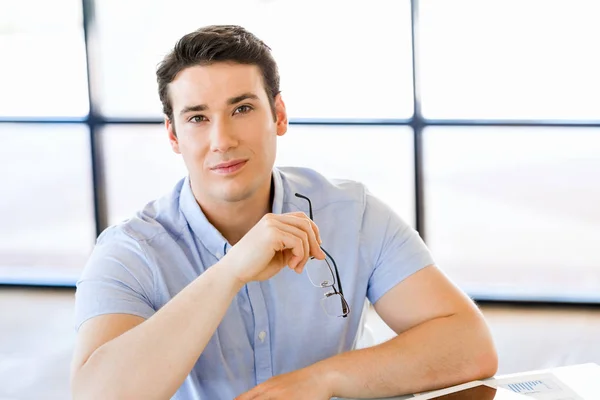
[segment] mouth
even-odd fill
[[[211,168],[211,171],[223,175],[229,175],[234,173],[242,169],[246,164],[248,160],[240,159],[238,160],[234,160],[219,164]]]

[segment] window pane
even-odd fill
[[[112,125],[107,127],[100,133],[103,141],[105,171],[107,183],[107,199],[109,223],[113,224],[130,217],[147,203],[169,192],[181,178],[187,175],[186,169],[180,155],[175,154],[171,149],[166,131],[163,125],[134,126],[128,125]]]
[[[276,165],[290,165],[314,168],[326,176],[358,180],[365,183],[371,191],[389,204],[410,224],[414,226],[414,187],[412,141],[412,132],[406,127],[321,127],[291,126],[289,132],[279,139]],[[151,200],[168,193],[187,172],[180,156],[172,152],[164,126],[108,126],[102,133],[106,169],[109,215],[109,222],[113,224],[129,217]],[[371,156],[360,156],[359,150]],[[344,150],[340,149],[340,142],[345,144]],[[347,151],[350,145],[354,152]],[[318,142],[318,149],[313,145]]]
[[[310,126],[292,125],[287,134],[279,138],[276,165],[302,166],[314,169],[329,178],[339,178],[356,180],[365,184],[370,191],[388,204],[408,223],[414,227],[415,215],[414,196],[414,159],[412,130],[408,127],[378,126]]]
[[[94,243],[95,235],[88,132],[86,127],[75,125],[54,125],[0,124],[0,186],[4,189],[0,201],[0,274],[3,281],[6,276],[47,276],[67,273],[69,277],[77,277]]]
[[[208,24],[238,24],[244,26],[263,40],[272,48],[280,67],[282,92],[292,118],[409,118],[412,114],[412,79],[410,2],[406,0],[376,0],[372,2],[337,0],[324,1],[310,0],[301,2],[253,0],[249,1],[201,2],[187,0],[157,1],[149,8],[143,0],[122,2],[97,2],[102,60],[102,79],[104,90],[103,113],[110,116],[160,117],[162,109],[158,98],[155,74],[156,66],[182,35]]]
[[[0,87],[2,91],[0,98],[0,116],[24,117],[29,116],[49,117],[60,116],[75,117],[84,116],[88,113],[87,79],[84,41],[82,23],[81,0],[44,1],[40,0],[0,1],[0,53],[5,61],[0,64]]]
[[[526,128],[429,128],[424,132],[425,196],[427,241],[441,267],[472,293],[507,293],[519,296],[594,297],[597,301],[600,290],[600,264],[597,251],[600,237],[600,129]]]
[[[595,51],[600,33],[597,2],[591,1],[500,0],[488,1],[466,0],[427,0],[419,2],[420,44],[420,64],[423,113],[428,118],[569,119],[600,119],[600,59]]]

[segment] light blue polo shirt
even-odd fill
[[[273,169],[274,194],[272,212],[277,214],[299,211],[308,213],[308,202],[293,195],[299,193],[311,199],[315,221],[320,230],[324,249],[336,260],[345,297],[352,310],[348,318],[329,317],[319,304],[326,290],[312,285],[305,271],[299,275],[287,268],[266,282],[251,282],[242,288],[231,303],[222,321],[189,375],[173,399],[231,399],[274,376],[296,370],[337,354],[354,348],[363,328],[363,310],[367,297],[373,305],[389,290],[415,272],[435,262],[416,231],[393,212],[391,208],[368,192],[364,185],[353,181],[329,180],[311,169],[285,167]],[[123,313],[149,318],[185,287],[224,256],[231,246],[207,220],[194,198],[188,178],[183,178],[168,195],[150,203],[134,217],[107,229],[101,234],[77,285],[75,322],[77,330],[85,320],[104,314]],[[212,304],[198,304],[199,309],[208,308]]]

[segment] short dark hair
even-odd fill
[[[275,120],[275,109],[274,100],[279,91],[280,78],[277,65],[268,46],[253,34],[240,26],[234,25],[209,25],[185,35],[178,41],[172,51],[167,54],[156,70],[159,94],[164,114],[173,122],[173,111],[168,89],[169,84],[173,81],[178,73],[191,66],[213,64],[219,62],[231,62],[250,65],[257,65],[261,70],[265,88],[273,115]]]

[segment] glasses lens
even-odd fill
[[[330,292],[321,300],[321,304],[324,310],[329,316],[334,317],[343,317],[349,314],[349,308],[347,303],[343,296],[338,293]]]
[[[330,287],[334,285],[335,279],[331,268],[326,260],[311,259],[307,263],[305,268],[307,272],[309,278],[313,285],[317,287]]]

